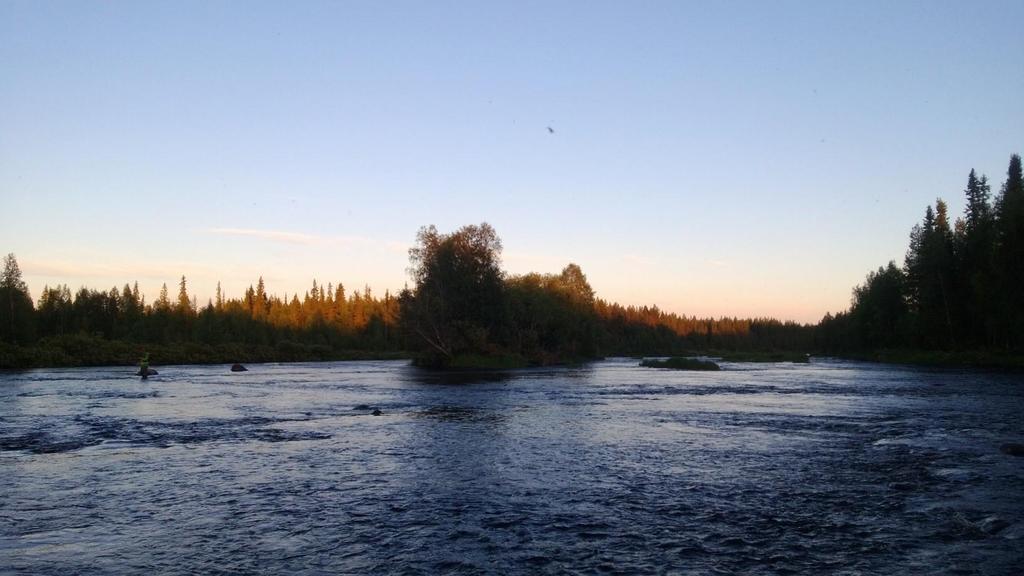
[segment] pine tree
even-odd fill
[[[990,189],[986,176],[982,175],[979,180],[976,176],[975,170],[972,169],[969,174],[967,186],[964,191],[966,196],[965,221],[968,234],[974,233],[980,228],[986,226],[991,218]]]
[[[954,344],[951,278],[953,257],[952,246],[952,233],[949,223],[946,204],[938,198],[935,211],[928,205],[923,223],[914,227],[911,233],[910,244],[905,263],[905,290],[918,345],[928,348],[948,348]]]
[[[170,310],[170,302],[166,283],[163,283],[157,300],[154,304],[155,310],[165,312]]]
[[[121,293],[122,313],[127,317],[128,317],[134,314],[135,306],[133,297],[130,286],[126,283],[123,288]]]
[[[343,284],[340,281],[335,288],[334,299],[334,310],[333,315],[340,328],[344,331],[351,331],[351,322],[348,311],[348,304],[345,289]]]
[[[954,274],[953,241],[953,234],[949,222],[946,203],[941,198],[936,200],[935,221],[934,232],[930,244],[932,263],[932,274],[934,274],[938,299],[941,304],[941,320],[944,326],[947,339],[941,347],[956,347],[956,333],[953,317],[953,308],[955,304],[952,280]]]
[[[256,298],[254,289],[251,284],[245,292],[245,305],[250,317],[255,317],[255,302]]]
[[[26,293],[28,292],[27,284],[23,281],[21,272],[14,253],[9,253],[4,259],[4,269],[0,281],[0,288],[7,288]]]
[[[21,271],[14,254],[10,253],[5,257],[3,273],[0,277],[0,341],[5,341],[19,343],[27,343],[33,340],[35,336],[34,315],[34,308],[27,285],[23,280]]]
[[[915,345],[930,347],[933,321],[934,291],[930,273],[932,261],[928,247],[934,234],[935,218],[932,206],[927,206],[923,221],[913,227],[910,236],[910,244],[905,261],[906,289],[909,310],[911,315]]]
[[[181,278],[179,286],[179,291],[177,305],[177,311],[183,315],[189,315],[192,309],[191,300],[188,294],[186,284],[186,279],[184,275]]]
[[[975,346],[989,344],[993,330],[992,318],[994,314],[993,287],[993,214],[990,202],[990,187],[986,176],[976,177],[975,171],[971,169],[965,191],[966,203],[964,218],[956,232],[956,283],[955,290],[959,305],[957,314],[965,330],[962,339]]]
[[[996,234],[996,259],[1001,308],[1000,321],[1000,339],[1005,347],[1016,349],[1024,349],[1024,180],[1022,176],[1021,157],[1015,153],[1011,158],[1007,173],[1007,177],[997,201],[995,222]]]
[[[69,288],[65,285],[58,285],[52,288],[45,287],[39,301],[36,312],[38,329],[41,336],[63,335],[70,326],[72,302]]]
[[[904,260],[905,284],[908,304],[910,311],[915,317],[919,315],[921,304],[921,297],[923,282],[923,246],[924,228],[919,224],[915,224],[910,233],[909,246]],[[930,213],[930,206],[926,216]]]
[[[254,297],[254,317],[261,320],[265,318],[269,310],[269,301],[265,289],[264,281],[262,276],[260,276],[257,285]]]
[[[869,273],[864,284],[854,288],[853,301],[850,309],[850,313],[861,344],[869,349],[876,349],[882,347],[892,347],[900,344],[901,326],[905,319],[907,308],[904,290],[906,274],[891,261],[886,268],[880,268],[875,272]]]

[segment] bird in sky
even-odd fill
[[[553,128],[549,126],[546,127],[547,131],[551,134],[554,134],[555,132]]]

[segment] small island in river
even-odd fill
[[[706,371],[718,371],[721,369],[719,365],[712,361],[695,358],[681,357],[671,357],[663,360],[657,359],[644,359],[638,364],[642,367],[659,368],[677,370]]]

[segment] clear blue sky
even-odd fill
[[[600,296],[627,304],[653,303],[681,314],[774,316],[809,321],[847,307],[851,288],[871,269],[904,255],[909,229],[939,195],[959,214],[967,173],[973,166],[1001,185],[1010,153],[1024,151],[1024,2],[329,2],[50,2],[6,0],[0,4],[0,253],[15,252],[35,298],[45,283],[108,289],[137,279],[151,301],[164,281],[173,289],[182,273],[203,303],[218,280],[236,297],[262,273],[272,293],[307,290],[313,279],[394,290],[406,284],[407,250],[421,225],[436,224],[442,231],[485,220],[495,226],[505,245],[505,267],[512,272],[556,272],[569,261],[579,263]]]

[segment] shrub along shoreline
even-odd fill
[[[276,345],[257,345],[230,343],[207,345],[189,342],[180,343],[144,344],[105,339],[81,335],[48,338],[29,346],[0,344],[0,369],[19,369],[112,366],[136,366],[143,355],[149,353],[150,365],[190,365],[277,362],[309,362],[355,360],[392,360],[413,358],[413,353],[400,351],[378,351],[334,349],[328,346],[279,341]]]
[[[501,268],[502,242],[490,224],[469,225],[447,234],[431,226],[421,228],[409,253],[413,286],[380,298],[369,289],[347,291],[342,283],[314,284],[304,295],[269,295],[262,277],[239,298],[226,298],[218,284],[215,298],[201,308],[182,275],[175,301],[164,284],[156,301],[148,304],[137,284],[100,292],[83,287],[74,295],[66,284],[46,288],[34,306],[13,253],[5,257],[0,287],[0,368],[134,364],[147,351],[156,363],[286,362],[379,358],[414,358],[417,366],[440,369],[497,369],[568,364],[611,356],[643,354],[656,357],[713,356],[728,362],[808,362],[807,350],[833,357],[899,364],[1022,370],[1024,363],[1024,174],[1019,155],[1011,155],[1005,182],[993,201],[988,178],[971,170],[965,191],[968,209],[957,219],[940,198],[925,210],[924,219],[912,229],[905,264],[891,263],[868,274],[864,284],[854,288],[851,308],[810,325],[767,318],[697,318],[664,311],[655,306],[624,306],[598,298],[579,265],[568,263],[560,273],[511,274]],[[693,355],[692,350],[719,351]]]
[[[458,355],[445,367],[431,366],[413,351],[386,351],[337,349],[324,345],[315,345],[285,341],[272,345],[256,345],[237,343],[207,345],[189,342],[157,344],[141,344],[82,335],[46,338],[33,345],[25,346],[0,343],[0,370],[113,366],[136,366],[143,355],[149,352],[151,365],[193,365],[280,362],[320,362],[374,360],[410,360],[412,365],[426,369],[459,371],[466,370],[509,370],[543,366],[574,366],[601,358],[529,358],[519,355],[472,354]],[[986,351],[937,352],[906,349],[891,349],[866,353],[814,354],[816,358],[830,358],[886,364],[953,369],[975,369],[1024,372],[1024,356]],[[745,363],[808,363],[809,354],[774,351],[752,351],[732,352],[720,350],[687,351],[678,358],[706,357],[724,362]],[[650,365],[660,361],[632,355]]]

